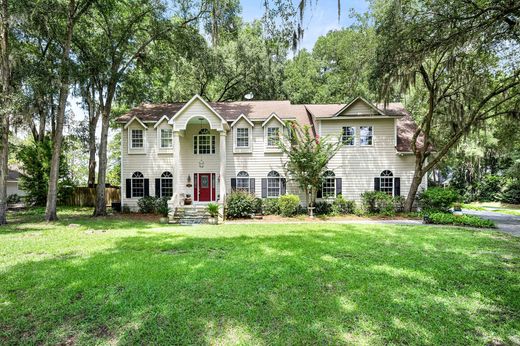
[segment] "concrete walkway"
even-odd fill
[[[479,216],[479,217],[491,220],[495,222],[499,230],[512,235],[520,237],[520,216],[509,215],[496,212],[488,211],[464,210],[463,211],[464,214]]]

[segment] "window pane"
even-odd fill
[[[236,189],[249,192],[249,178],[237,178],[236,183]]]
[[[361,126],[360,129],[360,144],[363,145],[372,145],[372,136],[373,138],[372,131],[372,126]]]
[[[249,129],[247,128],[237,128],[236,131],[237,136],[236,139],[236,146],[239,147],[249,147]]]
[[[210,136],[206,135],[202,135],[198,136],[198,143],[199,141],[198,148],[198,153],[201,154],[209,154],[211,153],[210,142]]]
[[[381,177],[380,180],[380,191],[384,192],[390,195],[393,195],[393,184],[394,180],[393,177]]]
[[[277,146],[279,141],[279,128],[275,127],[271,127],[267,129],[267,145],[271,147]]]
[[[278,197],[280,194],[280,178],[267,178],[267,196],[270,197]]]
[[[143,148],[144,144],[143,134],[143,130],[132,130],[131,133],[131,147],[134,148]]]
[[[342,140],[343,144],[348,145],[354,145],[355,141],[355,128],[353,127],[343,127],[342,130]]]
[[[326,178],[323,183],[322,186],[322,197],[325,198],[331,198],[335,197],[335,178]]]
[[[173,141],[172,130],[170,129],[161,129],[161,148],[169,148],[173,147]]]
[[[169,178],[162,178],[161,181],[161,197],[172,197],[173,195],[173,179]]]
[[[132,197],[144,197],[144,179],[137,178],[133,178],[132,181]]]

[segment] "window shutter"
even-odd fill
[[[286,193],[286,180],[285,178],[281,178],[280,180],[281,184],[281,189],[280,193],[281,195],[285,195]]]
[[[131,188],[132,184],[131,183],[131,179],[126,179],[126,198],[131,198]]]
[[[381,178],[378,177],[374,178],[374,191],[380,191],[380,179]]]
[[[149,179],[144,179],[144,195],[145,197],[149,196]]]
[[[197,136],[194,136],[193,149],[193,153],[196,154],[197,154]]]
[[[261,194],[262,198],[267,198],[267,178],[262,178],[261,181],[261,190],[262,188]]]
[[[236,190],[236,178],[231,178],[231,189],[232,191]]]
[[[194,180],[193,184],[194,188],[194,194],[193,199],[194,201],[198,201],[198,174],[196,173],[194,173]]]
[[[342,195],[342,178],[336,178],[335,183],[336,192],[336,196],[341,195]]]
[[[215,154],[216,142],[216,136],[211,136],[211,153],[214,154]]]
[[[316,197],[318,198],[322,198],[323,194],[322,193],[322,186],[321,186],[317,189],[316,193]]]
[[[400,196],[400,178],[396,177],[395,179],[394,177],[394,196]]]
[[[160,180],[161,179],[157,178],[155,180],[155,196],[159,198],[160,196],[161,198],[160,184]]]
[[[251,194],[255,194],[255,180],[254,178],[250,178],[250,192]]]

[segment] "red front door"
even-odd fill
[[[203,202],[206,201],[211,201],[211,174],[207,173],[199,173],[198,176],[199,197],[199,201]]]

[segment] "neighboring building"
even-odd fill
[[[394,195],[406,195],[413,177],[415,156],[411,154],[410,143],[416,125],[401,104],[374,105],[362,98],[357,98],[348,104],[292,104],[288,101],[249,101],[208,103],[197,95],[185,103],[163,104],[142,104],[116,120],[122,125],[121,158],[121,188],[122,204],[135,209],[139,198],[147,195],[172,197],[170,204],[174,207],[178,206],[187,194],[193,195],[194,204],[220,200],[233,189],[247,190],[262,198],[273,198],[288,193],[298,194],[304,200],[301,192],[284,171],[284,164],[287,160],[276,145],[278,134],[285,132],[285,121],[295,121],[302,125],[310,125],[317,136],[332,136],[346,143],[328,165],[328,176],[318,196],[322,198],[333,198],[340,193],[347,199],[359,201],[361,192],[379,190]]]
[[[16,194],[20,196],[24,196],[25,192],[24,191],[19,189],[19,179],[21,174],[17,171],[9,169],[8,171],[7,182],[7,196],[11,195]]]

